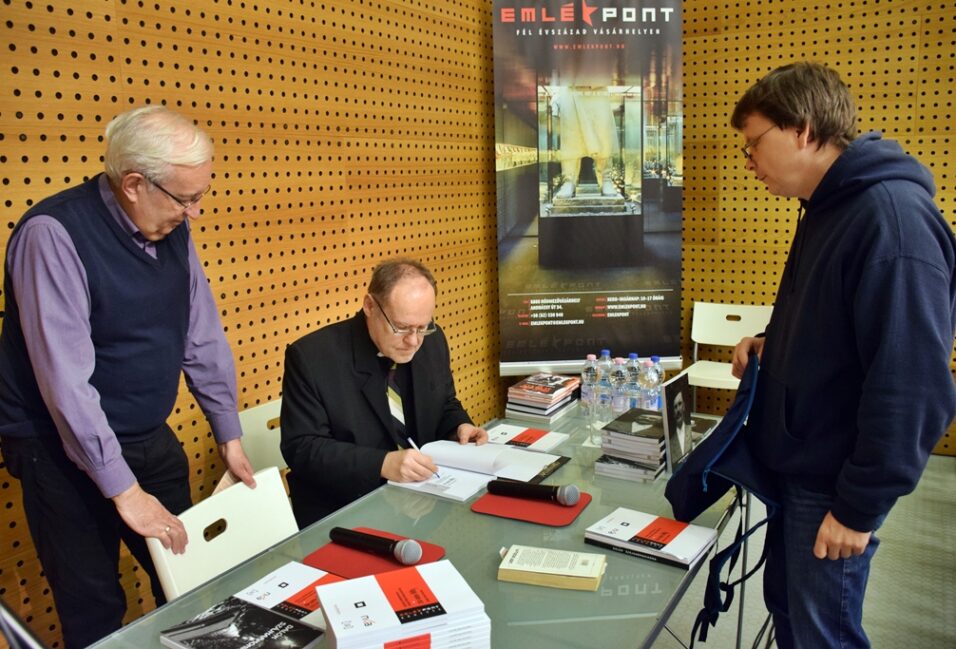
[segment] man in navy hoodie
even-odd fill
[[[914,490],[932,449],[956,414],[956,392],[949,366],[956,318],[956,240],[932,199],[935,189],[930,172],[894,143],[873,132],[856,137],[856,113],[851,95],[835,72],[818,64],[798,63],[777,68],[750,88],[738,102],[730,123],[744,136],[745,165],[774,195],[799,198],[801,214],[766,333],[740,341],[734,352],[734,373],[741,376],[751,350],[761,357],[761,369],[749,429],[754,455],[776,475],[783,510],[767,530],[768,555],[764,579],[765,601],[774,618],[778,645],[783,648],[869,647],[862,625],[862,605],[870,562],[879,542],[874,533],[898,498]]]

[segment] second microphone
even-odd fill
[[[496,495],[552,501],[567,506],[574,506],[579,502],[580,492],[576,485],[542,485],[496,479],[488,482],[487,487],[488,492]]]

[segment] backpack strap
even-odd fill
[[[730,581],[730,576],[733,572],[742,549],[749,538],[761,527],[766,524],[776,512],[771,510],[768,516],[744,531],[742,511],[733,542],[714,556],[709,563],[709,569],[704,596],[704,605],[698,614],[692,630],[690,648],[693,649],[696,639],[706,643],[708,626],[715,626],[720,613],[728,611],[733,601],[735,587],[753,576],[763,565],[766,559],[767,548],[765,543],[759,559],[752,569],[735,581]],[[742,489],[737,485],[734,506],[743,510]],[[728,562],[727,579],[721,581],[721,573]]]

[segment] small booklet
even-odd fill
[[[559,550],[519,545],[501,549],[502,560],[497,573],[497,578],[502,581],[576,590],[596,591],[604,574],[606,567],[606,558],[603,554]]]
[[[498,424],[488,430],[488,442],[523,448],[533,451],[549,452],[569,438],[568,434],[509,424]]]
[[[224,600],[180,624],[160,631],[160,643],[175,649],[270,649],[276,648],[301,649],[315,646],[322,636],[325,625],[315,593],[316,585],[341,581],[341,577],[295,562],[289,562],[239,593]]]
[[[704,556],[717,539],[716,529],[681,522],[668,518],[619,507],[614,512],[585,529],[585,542],[600,547],[685,568],[691,566]]]
[[[465,501],[483,488],[493,478],[502,478],[535,483],[539,482],[569,461],[568,457],[539,452],[535,452],[500,444],[464,445],[448,440],[440,440],[423,445],[420,450],[424,454],[430,456],[439,467],[438,476],[419,482],[400,482],[388,481],[391,485],[461,501]]]

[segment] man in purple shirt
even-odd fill
[[[190,506],[188,458],[166,421],[176,402],[180,372],[210,423],[226,468],[253,487],[252,469],[241,446],[234,361],[222,331],[216,306],[190,237],[188,219],[200,216],[199,203],[211,186],[212,141],[189,120],[159,105],[125,112],[107,126],[106,172],[42,201],[24,215],[12,233],[7,250],[4,283],[6,309],[0,341],[0,443],[7,468],[21,482],[24,508],[38,555],[53,592],[67,649],[84,647],[121,626],[127,599],[118,579],[119,540],[123,540],[150,577],[158,605],[164,601],[143,537],[155,537],[178,554],[185,550],[188,535],[176,515]]]

